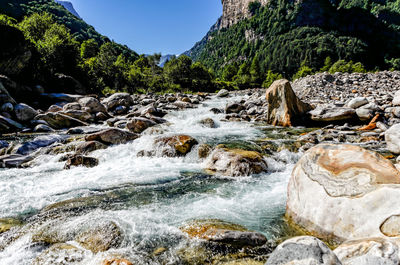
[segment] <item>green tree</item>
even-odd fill
[[[24,34],[26,38],[36,44],[39,40],[43,39],[43,38],[45,34],[52,26],[55,23],[52,17],[49,13],[35,13],[32,15],[24,18],[22,22],[20,22],[18,26]]]
[[[238,70],[237,64],[235,63],[234,63],[226,66],[225,67],[222,74],[222,79],[225,81],[229,81],[227,82],[233,81],[234,76],[237,74]]]
[[[252,87],[260,87],[263,77],[260,66],[260,63],[258,55],[256,55],[253,59],[250,68],[251,84]]]
[[[270,70],[268,70],[267,73],[266,79],[264,81],[262,85],[263,88],[269,88],[274,81],[278,80],[283,79],[283,77],[282,75],[278,73],[274,73]]]
[[[192,61],[189,57],[185,55],[182,55],[177,58],[171,60],[167,62],[164,66],[164,73],[168,82],[172,84],[178,85],[180,88],[185,89],[190,89],[192,84],[191,75],[191,69]]]
[[[326,58],[324,62],[324,66],[320,69],[320,72],[325,72],[330,70],[328,69],[330,69],[332,65],[332,61],[330,57],[329,56],[327,57]]]
[[[16,26],[15,25],[17,24],[17,20],[13,18],[3,14],[0,14],[0,25]]]
[[[88,39],[90,40],[83,41],[80,47],[80,55],[82,59],[86,59],[91,58],[96,56],[99,51],[99,46],[97,42],[93,39]]]
[[[191,87],[193,91],[208,91],[212,90],[213,86],[212,83],[212,75],[207,69],[201,62],[196,62],[191,65],[192,86]]]
[[[305,77],[309,75],[312,75],[314,73],[312,69],[311,67],[310,69],[310,67],[303,64],[295,74],[293,75],[292,80],[295,80],[299,78]]]

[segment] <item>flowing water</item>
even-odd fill
[[[172,112],[165,117],[169,123],[148,131],[141,137],[130,143],[96,151],[90,155],[99,159],[99,166],[92,168],[77,167],[70,170],[63,170],[64,163],[58,162],[60,156],[43,155],[36,159],[34,167],[23,169],[9,169],[0,171],[0,218],[13,217],[32,221],[42,208],[54,203],[74,199],[88,204],[84,211],[55,221],[51,218],[44,219],[36,224],[28,226],[21,235],[12,240],[4,249],[0,248],[0,264],[31,264],[47,246],[32,242],[32,235],[42,227],[50,223],[52,227],[68,234],[82,227],[107,220],[112,221],[122,228],[124,237],[121,247],[96,254],[84,250],[82,261],[75,263],[58,263],[62,264],[99,264],[107,256],[120,254],[137,264],[158,264],[149,255],[156,249],[162,247],[166,249],[166,264],[175,264],[177,259],[174,250],[187,243],[187,239],[179,229],[185,222],[195,219],[217,219],[242,225],[251,230],[258,231],[270,238],[278,235],[277,225],[285,210],[285,200],[287,183],[294,164],[299,156],[284,150],[266,158],[272,172],[246,177],[232,178],[207,175],[204,171],[204,160],[199,159],[196,147],[186,157],[174,158],[158,156],[148,157],[138,157],[137,153],[142,150],[152,150],[154,138],[164,135],[187,134],[197,139],[199,143],[207,143],[213,145],[224,142],[241,141],[251,141],[265,136],[263,130],[251,123],[243,122],[222,122],[224,114],[214,114],[208,109],[224,107],[227,101],[234,101],[240,98],[219,99],[213,97],[195,109]],[[218,123],[218,128],[205,128],[198,122],[205,118],[213,118]],[[75,241],[69,244],[79,246]]]

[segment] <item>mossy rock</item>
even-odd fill
[[[21,226],[22,224],[23,223],[19,220],[14,218],[0,218],[0,234],[8,231],[14,227]]]

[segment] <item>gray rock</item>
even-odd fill
[[[157,125],[157,123],[149,119],[138,117],[140,118],[134,118],[132,119],[126,123],[126,127],[131,131],[135,133],[141,133],[147,129],[148,128]]]
[[[88,126],[88,124],[82,121],[66,115],[59,113],[55,113],[49,112],[45,114],[41,114],[35,117],[36,120],[43,120],[47,122],[52,128],[59,129],[75,127],[82,126]]]
[[[63,110],[65,111],[70,110],[81,110],[81,106],[80,104],[76,102],[71,102],[73,103],[68,103],[63,106]]]
[[[400,90],[396,92],[393,99],[392,104],[396,106],[400,106]]]
[[[212,128],[216,128],[217,126],[214,120],[210,118],[206,118],[199,121],[199,123],[205,127]]]
[[[38,124],[36,127],[35,125],[34,132],[52,132],[55,130],[53,129],[47,125],[43,124]]]
[[[219,97],[227,97],[229,95],[229,91],[228,91],[224,89],[223,89],[219,91],[216,96]]]
[[[351,108],[356,109],[369,103],[367,99],[364,97],[359,97],[355,98],[351,100],[347,103],[347,107]]]
[[[97,158],[89,157],[78,154],[76,154],[69,157],[65,164],[64,169],[69,169],[73,166],[80,166],[89,167],[89,168],[97,166],[99,162]]]
[[[267,265],[334,265],[342,265],[338,258],[332,250],[330,250],[328,246],[317,238],[306,236],[296,237],[285,241],[276,248],[270,256],[266,264]]]
[[[387,144],[387,147],[389,151],[395,154],[400,154],[400,124],[396,124],[391,127],[385,132],[385,140]]]
[[[17,119],[22,122],[26,122],[31,120],[38,114],[36,110],[26,104],[22,103],[18,104],[17,104],[14,109]]]
[[[123,144],[136,139],[139,137],[137,134],[127,131],[115,128],[110,128],[112,129],[107,129],[99,132],[88,135],[85,138],[86,141],[97,141],[102,142],[106,144]]]
[[[225,113],[228,114],[234,113],[238,113],[244,109],[244,108],[241,104],[237,103],[230,103],[232,104],[228,104],[225,109]]]
[[[1,115],[0,116],[0,132],[4,131],[7,132],[18,130],[22,130],[24,127],[24,126],[17,122],[13,120],[8,118]]]
[[[20,167],[21,165],[30,161],[33,160],[33,157],[28,155],[12,154],[10,155],[8,155],[0,156],[0,168],[13,168]]]
[[[372,114],[374,114],[372,110],[363,108],[358,108],[357,110],[356,108],[356,113],[359,119],[363,121],[371,120],[374,115]]]
[[[89,113],[106,112],[106,108],[102,103],[101,105],[100,101],[95,98],[91,97],[86,97],[79,99],[79,103],[83,108],[87,108],[87,110]]]
[[[309,112],[311,115],[311,119],[315,121],[322,122],[326,122],[345,121],[350,120],[356,117],[356,112],[354,109],[350,108],[342,107],[324,106],[320,106],[316,108],[316,109]]]
[[[22,155],[26,155],[30,154],[40,148],[44,147],[49,146],[57,142],[62,142],[66,140],[70,136],[60,135],[47,135],[45,136],[39,136],[37,137],[32,141],[27,142],[23,144],[18,148],[16,153]]]
[[[127,93],[116,93],[103,100],[101,103],[104,104],[107,109],[108,110],[112,110],[116,108],[118,106],[123,106],[127,107],[132,106],[134,102],[132,97]]]

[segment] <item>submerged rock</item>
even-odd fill
[[[89,157],[81,155],[75,154],[68,158],[68,159],[65,164],[64,169],[69,169],[73,166],[78,166],[93,167],[97,166],[99,162],[97,158]]]
[[[22,224],[23,223],[19,220],[14,218],[0,218],[0,234],[8,231],[14,227],[21,226]]]
[[[396,209],[393,205],[397,205],[400,194],[400,173],[389,160],[374,152],[352,145],[339,145],[321,144],[307,151],[295,166],[288,187],[288,195],[286,216],[292,221],[301,227],[324,239],[336,242],[342,242],[346,240],[375,237],[400,236],[400,218]]]
[[[230,149],[221,147],[217,147],[212,153],[208,159],[206,163],[206,169],[214,173],[220,174],[226,176],[247,176],[253,174],[258,174],[262,172],[267,171],[268,167],[266,162],[263,158],[261,154],[255,151],[248,151],[240,149]]]
[[[266,99],[268,103],[267,114],[267,122],[275,126],[281,126],[288,127],[300,123],[306,113],[312,109],[310,105],[301,101],[296,95],[292,89],[289,81],[284,79],[276,81],[270,86],[266,92]]]
[[[44,251],[33,261],[32,265],[50,265],[48,264],[54,265],[77,264],[85,259],[85,251],[74,246],[69,244],[64,243],[60,243],[51,246],[51,247]]]
[[[130,141],[132,141],[140,137],[136,134],[123,130],[115,128],[110,128],[112,129],[107,129],[99,132],[87,135],[85,138],[86,141],[98,141],[102,142],[106,144],[124,144]]]
[[[335,249],[334,252],[341,261],[343,265],[396,265],[400,264],[400,253],[398,244],[390,240],[382,238],[372,238],[370,239],[365,239],[352,241],[348,241],[342,244]]]
[[[93,252],[94,253],[107,251],[109,249],[114,247],[118,247],[121,243],[122,237],[122,233],[119,227],[113,222],[107,222],[97,225],[82,233],[77,236],[76,241],[83,247]]]
[[[198,122],[205,127],[212,128],[216,128],[217,126],[214,120],[210,118],[205,118],[207,119],[203,119]]]
[[[165,137],[159,138],[155,140],[155,143],[159,149],[161,149],[162,156],[163,155],[172,157],[177,156],[183,156],[190,152],[192,149],[192,147],[198,144],[197,140],[187,135],[174,135],[176,136]]]
[[[210,145],[206,144],[201,144],[200,146],[199,144],[198,150],[198,154],[199,158],[204,158],[208,157],[208,156],[211,152],[212,151],[212,147]]]
[[[297,237],[287,240],[278,246],[273,252],[265,265],[333,265],[342,265],[338,258],[332,250],[330,250],[328,246],[317,238],[306,236]]]

